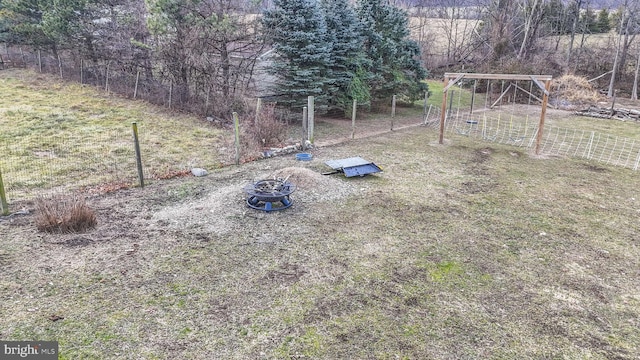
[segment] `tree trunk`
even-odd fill
[[[638,50],[638,55],[636,65],[634,80],[633,88],[632,93],[632,97],[631,95],[632,100],[638,100],[638,85],[640,73],[640,46]]]
[[[621,25],[619,32],[618,41],[616,48],[616,52],[612,71],[611,78],[607,94],[608,97],[612,97],[614,94],[614,88],[617,75],[617,71],[619,60],[620,49],[622,44],[622,36],[623,30]],[[622,14],[621,23],[624,23],[625,11],[623,11]]]
[[[576,58],[573,62],[574,64],[573,68],[572,73],[575,73],[577,70],[581,60],[581,58],[586,40],[586,36],[585,31],[583,31],[581,36],[581,40],[579,50]]]
[[[221,55],[222,79],[222,92],[225,99],[229,97],[230,79],[230,61],[228,49],[228,45],[225,41],[221,47],[220,55]]]
[[[625,33],[624,37],[622,50],[619,64],[619,68],[621,69],[625,69],[625,66],[631,43],[632,43],[635,38],[635,34],[629,34],[629,23],[633,20],[631,19],[630,18],[625,29]]]
[[[575,40],[576,29],[580,14],[581,4],[582,6],[582,2],[581,0],[577,0],[576,3],[577,8],[575,14],[573,14],[573,20],[571,32],[570,37],[570,41],[567,56],[567,69],[570,66],[572,59],[574,42]]]
[[[518,59],[522,59],[526,57],[537,32],[537,28],[540,21],[539,17],[541,16],[538,9],[539,2],[538,0],[534,0],[531,9],[531,13],[525,19],[524,26],[525,30],[524,35],[517,57]],[[528,1],[524,4],[525,10],[524,8],[525,13],[528,6]]]

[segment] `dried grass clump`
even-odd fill
[[[36,226],[39,231],[54,233],[64,233],[83,232],[97,226],[97,220],[95,212],[86,204],[84,197],[74,196],[53,196],[48,198],[40,198],[36,199]]]
[[[603,100],[602,95],[590,84],[586,78],[573,75],[564,75],[553,80],[551,92],[553,99],[558,106],[566,108],[570,108],[586,104],[594,104]]]

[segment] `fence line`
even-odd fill
[[[31,199],[39,195],[93,187],[128,186],[135,184],[138,177],[135,149],[130,127],[122,126],[123,128],[104,130],[96,137],[95,131],[90,138],[84,139],[82,133],[75,132],[43,136],[26,141],[18,137],[0,143],[0,168],[9,202]],[[541,144],[541,155],[551,155],[578,158],[636,170],[640,167],[640,140],[609,135],[593,131],[545,126]],[[482,141],[498,143],[518,147],[532,149],[538,132],[538,119],[512,117],[499,115],[490,117],[487,113],[459,114],[448,116],[444,124],[447,134],[471,137]],[[159,160],[144,156],[158,141],[154,134],[141,131],[140,136],[145,178],[163,178],[162,174],[184,171],[194,164],[184,160],[185,156],[191,157],[195,154],[178,154],[176,158]],[[439,131],[440,109],[432,106],[425,116],[406,126],[423,126],[432,131]]]
[[[593,131],[563,128],[554,126],[545,126],[540,148],[540,155],[574,157],[607,164],[637,170],[640,165],[640,140],[611,135]],[[539,118],[523,118],[500,114],[492,117],[484,114],[459,114],[448,116],[445,122],[445,132],[475,138],[481,140],[520,147],[533,148],[539,127]],[[440,109],[434,109],[427,120],[427,126],[435,129],[439,128]]]
[[[95,62],[80,58],[69,52],[61,51],[57,55],[47,51],[30,49],[26,47],[17,47],[6,46],[2,54],[4,61],[12,67],[31,68],[39,72],[52,74],[64,79],[94,87],[102,91],[117,93],[132,99],[142,99],[154,104],[173,109],[184,110],[203,116],[210,116],[215,114],[217,108],[226,110],[230,105],[228,101],[221,101],[214,95],[215,87],[203,76],[195,76],[188,85],[176,84],[164,69],[150,70],[146,69],[142,64],[128,62],[120,59],[95,61]],[[243,83],[236,88],[243,88],[256,85],[244,73],[238,75],[236,80]]]
[[[94,133],[89,140],[85,140],[82,134],[72,133],[63,133],[32,138],[27,142],[19,138],[0,144],[0,167],[3,172],[6,192],[11,201],[30,199],[39,194],[61,192],[71,189],[101,185],[101,184],[130,182],[136,178],[135,156],[129,128],[105,131],[98,136]]]

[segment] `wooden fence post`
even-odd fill
[[[0,170],[0,202],[2,210],[2,215],[9,215],[9,209],[7,200],[3,181],[2,177],[1,168]]]
[[[137,97],[138,88],[139,84],[140,71],[138,70],[136,75],[136,79],[135,84],[133,97],[134,101]]]
[[[37,54],[38,54],[38,58],[39,72],[42,73],[42,66],[41,55],[41,51],[39,48]]]
[[[22,60],[23,67],[26,68],[27,68],[27,61],[22,47],[20,47],[20,51]]]
[[[142,189],[144,186],[144,180],[143,171],[139,141],[137,123],[133,121],[132,125],[134,141],[136,156],[137,168],[140,186]]]
[[[205,116],[207,116],[209,115],[208,111],[210,102],[210,96],[211,88],[210,84],[207,88],[205,104]]]
[[[448,90],[447,89],[449,78],[445,75],[444,81],[443,88],[444,86],[441,108],[440,120],[439,133],[439,144],[443,144],[444,138],[444,130],[446,114],[446,102],[448,94]]]
[[[58,55],[58,61],[59,71],[61,79],[63,79],[63,71],[61,58],[59,54]]]
[[[302,130],[302,134],[301,147],[303,151],[306,150],[306,144],[308,137],[308,109],[305,105],[305,107],[303,107]]]
[[[235,164],[238,165],[240,164],[240,137],[239,120],[237,112],[233,112],[232,114],[234,123],[235,139]]]
[[[109,90],[109,72],[110,62],[107,62],[105,73],[105,91],[108,92]]]
[[[254,120],[254,126],[257,126],[259,122],[259,117],[261,109],[262,104],[262,100],[263,99],[259,98],[257,100],[255,117]]]
[[[173,80],[170,80],[169,98],[169,102],[168,106],[170,110],[172,106],[172,100],[173,84]]]
[[[551,88],[551,80],[546,80],[543,93],[543,97],[541,113],[539,125],[539,131],[537,135],[536,142],[535,154],[539,156],[541,142],[543,135],[545,119],[547,106],[550,92]]]
[[[394,128],[394,119],[396,112],[396,95],[393,95],[392,100],[391,119],[391,126],[390,130],[393,130]]]
[[[425,93],[423,109],[424,123],[426,123],[427,114],[428,110],[427,112],[428,95],[428,91],[425,91]]]
[[[314,96],[308,96],[308,139],[312,145],[314,142]]]

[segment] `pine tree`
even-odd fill
[[[339,108],[347,112],[351,110],[351,104],[354,99],[360,104],[368,104],[370,100],[370,95],[366,80],[368,75],[366,70],[368,63],[364,52],[361,25],[354,10],[350,5],[348,0],[323,0],[322,5],[324,9],[327,28],[328,41],[332,43],[331,57],[334,63],[330,69],[332,78],[337,89],[335,94],[330,98],[330,106]]]
[[[10,43],[28,44],[37,48],[55,48],[56,44],[56,40],[46,33],[43,27],[43,6],[42,1],[36,0],[19,0],[10,2],[3,2],[3,8],[1,17],[4,23],[4,40]]]
[[[308,96],[315,96],[316,109],[321,110],[327,106],[329,95],[333,93],[335,88],[335,79],[331,79],[329,69],[334,65],[331,56],[332,47],[327,37],[327,26],[325,22],[324,14],[317,0],[275,0],[273,9],[266,11],[263,15],[263,23],[267,36],[273,43],[275,58],[271,70],[277,78],[274,90],[277,102],[292,107],[300,107],[305,105]]]
[[[603,9],[598,13],[597,20],[597,26],[598,32],[603,33],[607,33],[611,30],[611,26],[609,16],[609,10],[607,9]]]
[[[418,60],[420,50],[416,42],[409,39],[408,16],[404,11],[383,0],[359,0],[358,14],[363,25],[363,33],[365,37],[365,50],[371,62],[371,69],[372,76],[369,83],[371,87],[371,95],[373,99],[385,101],[395,94],[406,96],[410,101],[420,98],[428,86],[423,81],[427,73]]]

